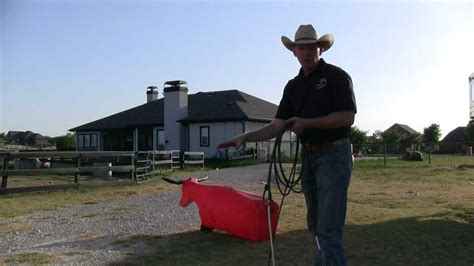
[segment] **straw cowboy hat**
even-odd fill
[[[293,52],[296,44],[305,44],[318,43],[320,47],[321,47],[326,51],[330,49],[334,42],[334,36],[331,34],[326,34],[318,38],[318,34],[311,24],[307,25],[300,25],[298,29],[295,34],[295,41],[291,41],[288,37],[284,36],[281,37],[281,41],[286,48]]]

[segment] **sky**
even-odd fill
[[[396,123],[405,124],[420,132],[433,123],[440,125],[443,136],[459,126],[465,126],[469,121],[469,76],[474,70],[474,1],[242,1],[62,0],[0,0],[0,132],[29,130],[52,137],[66,134],[72,128],[139,105],[146,103],[146,88],[151,85],[157,86],[161,97],[164,82],[172,80],[186,80],[190,93],[236,89],[276,104],[280,101],[285,84],[298,73],[300,66],[295,57],[282,44],[280,40],[282,34],[292,39],[299,24],[312,24],[320,35],[331,33],[336,37],[333,47],[322,55],[325,60],[342,68],[352,76],[358,109],[354,125],[371,135],[377,130],[384,130]]]

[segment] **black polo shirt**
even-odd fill
[[[296,77],[288,82],[286,86],[275,118],[285,120],[295,116],[306,118],[312,118],[325,116],[338,111],[352,111],[357,112],[356,102],[353,90],[353,85],[350,75],[342,69],[338,67],[327,63],[321,58],[319,62],[311,74],[306,77],[302,69]],[[312,128],[306,128],[299,136],[302,143],[318,143],[332,141],[350,136],[350,126],[330,129]]]

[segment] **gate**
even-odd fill
[[[153,152],[151,151],[138,151],[136,154],[135,170],[136,176],[136,182],[146,181],[146,180],[150,179],[153,173],[153,166],[152,162],[153,158]]]

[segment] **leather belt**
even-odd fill
[[[303,149],[307,152],[316,152],[333,147],[335,145],[336,145],[348,142],[348,138],[344,138],[338,140],[326,142],[316,143],[302,143],[302,145]]]

